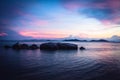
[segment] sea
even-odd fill
[[[85,50],[65,50],[47,51],[38,49],[34,50],[21,50],[7,49],[3,48],[3,45],[12,45],[16,43],[17,42],[0,42],[0,80],[120,80],[120,43],[104,42],[72,42],[66,41],[68,42],[63,41],[66,43],[71,43],[76,44],[80,47],[81,46],[83,46],[87,49]],[[46,42],[42,41],[40,42],[19,42],[21,43],[25,43],[30,45],[32,44],[36,44],[39,46],[41,46],[39,45]]]

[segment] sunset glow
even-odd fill
[[[48,38],[63,38],[68,36],[71,35],[77,36],[81,38],[109,38],[115,35],[120,36],[120,0],[95,0],[97,1],[89,0],[50,0],[52,1],[46,0],[32,0],[26,1],[28,0],[17,1],[11,0],[10,3],[10,5],[3,1],[1,4],[5,4],[1,6],[6,9],[0,11],[2,12],[0,18],[0,37],[4,39],[12,38],[20,37],[20,39],[31,38],[35,39]],[[18,5],[17,7],[13,7],[16,5]],[[10,12],[9,13],[9,14],[6,13]]]

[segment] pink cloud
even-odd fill
[[[83,6],[82,4],[78,3],[66,3],[68,4],[64,4],[64,7],[70,10],[73,10],[78,9]]]
[[[87,1],[89,2],[85,1],[88,3],[83,3],[78,0],[71,0],[69,1],[63,2],[64,7],[71,9],[74,9],[83,7],[87,7],[100,8],[105,8],[118,9],[120,8],[120,0],[105,0],[104,2],[94,3]]]
[[[111,22],[108,20],[102,20],[102,23],[107,26],[111,25]]]
[[[66,34],[57,33],[47,32],[42,32],[28,31],[22,31],[18,33],[21,34],[23,36],[37,38],[59,38],[66,37]]]
[[[28,12],[23,12],[19,10],[18,10],[15,12],[21,16],[19,17],[23,17],[24,18],[19,21],[22,25],[29,26],[43,26],[48,25],[49,22],[46,20],[41,19],[33,14],[27,13]],[[24,20],[25,17],[27,20]]]
[[[101,22],[107,27],[113,27],[110,25],[116,24],[120,24],[120,17],[119,16],[117,17],[112,18],[114,19],[108,20],[102,20]]]
[[[9,34],[2,32],[0,33],[0,37],[7,36]]]
[[[22,25],[27,26],[32,26],[36,27],[45,26],[49,24],[50,23],[46,20],[42,20],[38,19],[35,20],[35,19],[31,21],[27,21],[21,20]]]
[[[107,4],[105,3],[98,3],[94,4],[96,3],[92,3],[87,6],[95,8],[94,7],[96,8],[103,9],[107,7]]]
[[[111,7],[113,9],[119,9],[120,7],[120,0],[107,0],[107,1],[109,5],[109,7]]]
[[[44,20],[34,20],[30,22],[28,22],[29,25],[36,26],[44,26],[48,24],[48,21]]]
[[[20,20],[19,23],[23,25],[24,26],[36,26],[34,27],[38,26],[37,27],[41,26],[45,26],[49,24],[50,23],[46,20],[42,20],[38,19],[35,20],[35,19],[31,21]]]
[[[106,0],[103,2],[95,2],[97,3],[93,2],[88,2],[90,1],[87,2],[86,0],[86,3],[83,3],[78,0],[72,0],[64,2],[63,3],[63,7],[67,8],[65,9],[74,10],[79,9],[87,7],[92,8],[105,9],[107,9],[108,8],[109,10],[110,8],[114,16],[114,14],[119,14],[120,4],[120,0]]]
[[[119,24],[120,24],[120,15],[119,17],[115,17],[113,20],[114,23]]]

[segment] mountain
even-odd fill
[[[71,36],[70,34],[70,36],[63,38],[47,39],[32,39],[18,40],[0,40],[1,42],[6,41],[31,41],[35,42],[44,41],[72,41],[85,42],[120,42],[120,36],[115,35],[110,38],[106,38],[106,40],[104,37],[104,39],[90,38],[80,38],[75,36]]]
[[[99,39],[101,40],[92,40],[89,42],[108,42],[110,41],[103,39]]]
[[[77,37],[70,35],[70,36],[63,39],[65,41],[74,41],[87,42],[120,42],[120,36],[115,35],[110,38],[96,39],[98,38],[83,38]]]
[[[108,41],[115,42],[120,42],[120,36],[115,35],[113,36],[112,37],[107,39]]]
[[[87,41],[89,40],[84,40],[72,39],[69,39],[65,40],[62,41],[73,41],[86,42],[108,42],[110,41],[103,39],[95,40],[91,40]]]
[[[66,39],[62,41],[76,41],[83,42],[87,42],[87,40],[83,40],[75,39]]]

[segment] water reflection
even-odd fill
[[[110,43],[75,43],[78,44],[80,46],[84,46],[88,49],[83,51],[77,50],[64,50],[48,51],[44,51],[39,49],[37,50],[24,50],[16,51],[12,49],[4,50],[5,49],[0,49],[2,53],[0,54],[0,58],[3,64],[1,64],[0,66],[2,65],[2,69],[4,69],[4,67],[8,68],[8,66],[12,68],[7,69],[9,74],[13,72],[13,71],[18,73],[12,77],[17,76],[17,79],[15,80],[67,80],[65,79],[74,80],[120,80],[119,73],[120,75],[120,49],[119,51],[120,44]]]

